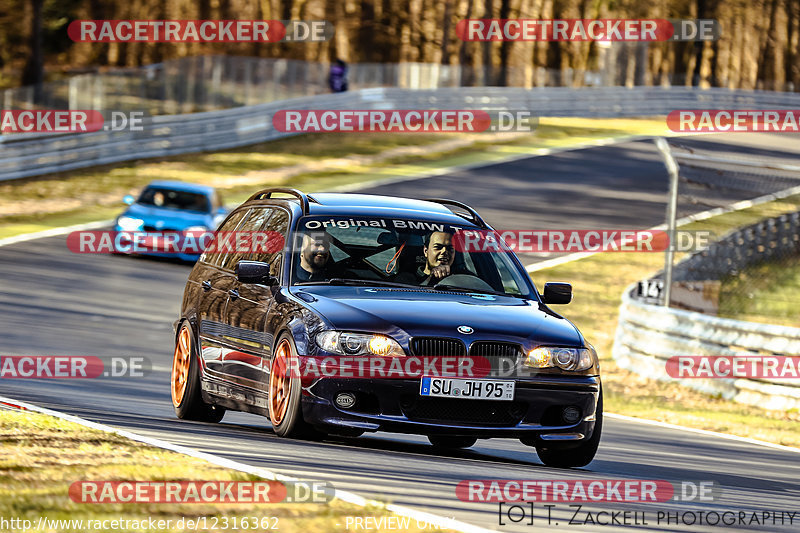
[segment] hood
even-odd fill
[[[332,328],[345,331],[359,331],[392,334],[399,328],[410,336],[437,336],[460,338],[468,344],[474,341],[487,339],[528,344],[554,344],[578,346],[583,342],[580,333],[569,321],[547,310],[536,301],[513,297],[432,291],[421,289],[379,287],[325,286],[292,287],[292,292],[312,295],[316,301],[305,298],[305,304],[324,316]],[[475,331],[467,336],[458,331],[458,326],[469,326]]]
[[[143,219],[145,224],[155,226],[159,222],[163,225],[163,229],[181,230],[193,226],[209,226],[212,216],[208,213],[202,213],[149,206],[138,204],[132,204],[122,215]]]

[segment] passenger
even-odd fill
[[[330,235],[326,232],[314,232],[304,234],[302,240],[300,258],[300,262],[296,271],[296,276],[299,281],[323,281],[332,278],[330,270],[331,265],[330,244]]]

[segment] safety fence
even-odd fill
[[[701,251],[691,256],[674,267],[673,281],[688,281],[720,280],[727,276],[735,276],[754,265],[768,261],[782,260],[787,258],[800,257],[800,212],[794,212],[767,219],[733,232]]]
[[[122,68],[74,75],[65,79],[32,86],[7,89],[0,92],[0,101],[4,109],[89,109],[142,110],[152,115],[191,113],[254,105],[293,98],[329,93],[330,63],[297,60],[216,55],[186,57],[135,68]],[[407,62],[403,63],[355,63],[347,66],[348,87],[353,90],[380,87],[422,90],[466,86],[490,86],[499,74],[499,69],[432,63]],[[507,68],[505,85],[511,87],[606,86],[616,84],[603,72],[567,69],[562,70],[531,66],[527,68]]]

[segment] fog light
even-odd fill
[[[572,424],[576,422],[580,419],[581,414],[580,410],[576,407],[571,406],[569,407],[565,407],[562,411],[562,419],[567,423]]]
[[[353,393],[347,392],[337,393],[337,395],[335,398],[335,402],[337,406],[344,409],[348,409],[354,406],[356,402],[356,397]]]

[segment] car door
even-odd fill
[[[198,262],[193,278],[200,287],[200,297],[197,309],[197,320],[199,329],[200,349],[204,365],[211,375],[223,378],[223,350],[225,333],[223,321],[228,300],[228,291],[233,287],[235,280],[233,272],[224,270],[222,266],[226,254],[210,249],[203,253]],[[243,209],[232,214],[220,228],[220,232],[235,232],[248,213],[248,209]]]
[[[230,291],[225,319],[234,349],[225,355],[224,370],[231,380],[248,389],[255,389],[253,399],[247,392],[246,401],[266,408],[267,375],[268,369],[267,363],[274,341],[274,337],[267,327],[267,316],[274,303],[273,289],[267,285],[255,284],[244,284],[236,281]],[[238,231],[257,232],[268,237],[259,250],[248,251],[244,250],[230,255],[226,260],[226,267],[234,270],[237,263],[242,260],[252,260],[264,262],[273,266],[272,274],[278,276],[283,254],[283,244],[288,229],[289,213],[280,207],[259,207],[257,212]]]

